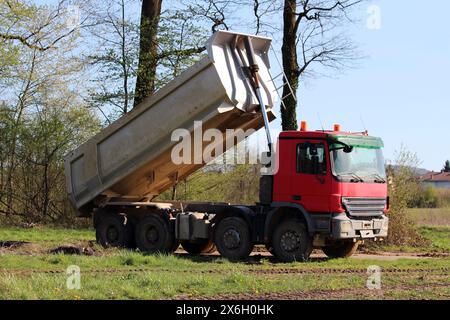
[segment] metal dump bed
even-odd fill
[[[260,129],[263,125],[262,115],[258,110],[259,104],[242,66],[247,64],[241,39],[246,35],[230,32],[218,31],[207,42],[207,56],[172,81],[132,110],[65,157],[65,171],[69,198],[82,215],[88,215],[94,207],[110,201],[147,201],[158,195],[206,164],[204,163],[174,164],[171,159],[171,149],[178,143],[170,138],[174,129],[183,128],[190,132],[194,131],[194,121],[202,121],[203,131],[209,128],[217,128],[223,133],[228,129]],[[250,36],[255,51],[262,91],[262,98],[271,121],[274,117],[270,109],[274,106],[277,95],[269,73],[269,64],[268,53],[271,41],[268,37]]]

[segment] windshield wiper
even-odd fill
[[[375,182],[378,183],[386,183],[386,179],[381,176],[380,174],[376,173],[370,175],[371,177],[375,177]]]
[[[354,178],[350,181],[353,182],[364,182],[363,178],[362,178],[358,175],[356,173],[350,172],[348,173],[343,173],[338,175],[341,176],[350,176]]]

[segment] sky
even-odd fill
[[[340,123],[343,130],[354,131],[368,130],[369,134],[382,137],[385,143],[385,157],[394,162],[397,153],[403,145],[405,149],[416,153],[421,162],[420,166],[429,170],[441,170],[446,159],[450,159],[450,26],[448,15],[450,11],[450,0],[430,0],[425,3],[403,0],[381,0],[369,2],[361,11],[361,22],[357,22],[352,30],[352,40],[359,44],[366,58],[359,62],[357,67],[330,78],[324,77],[307,80],[298,93],[298,103],[297,114],[299,119],[307,120],[309,129],[321,129],[322,125],[327,129],[331,129],[334,123]],[[380,29],[369,29],[365,21],[372,16],[367,12],[368,6],[375,4],[380,10]],[[276,129],[280,125],[275,123]]]

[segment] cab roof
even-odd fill
[[[356,147],[373,148],[381,148],[385,146],[381,138],[369,136],[367,132],[362,132],[354,133],[350,132],[334,131],[327,131],[319,130],[317,131],[285,131],[280,133],[279,138],[282,139],[296,138],[299,139],[330,139],[336,141],[336,143],[341,143]]]

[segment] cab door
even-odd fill
[[[301,204],[308,212],[320,212],[324,213],[330,211],[330,206],[329,202],[331,189],[331,178],[329,162],[329,155],[326,143],[324,141],[316,140],[303,141],[295,142],[295,170],[291,176],[291,182],[292,202]]]

